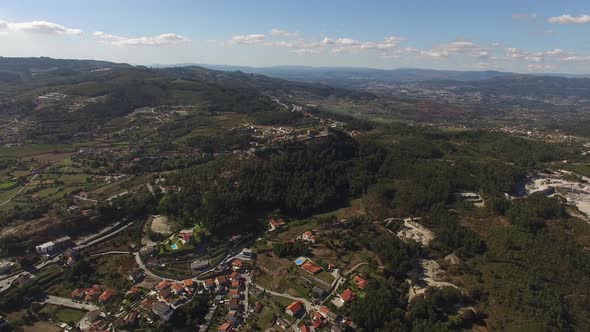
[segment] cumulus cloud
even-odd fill
[[[266,37],[264,34],[248,34],[244,35],[237,35],[232,37],[228,42],[230,44],[257,44],[261,43],[265,41]]]
[[[517,20],[524,20],[531,21],[536,19],[537,18],[537,14],[535,13],[516,13],[512,14],[512,19]]]
[[[549,23],[558,24],[586,24],[590,23],[590,15],[580,15],[576,16],[569,14],[565,14],[560,16],[550,17],[548,20]]]
[[[480,59],[484,59],[488,57],[490,53],[489,50],[471,41],[467,40],[457,40],[452,42],[438,45],[429,50],[423,50],[418,53],[422,56],[434,58],[445,58],[455,54],[471,56]]]
[[[156,35],[158,36],[148,36],[132,38],[119,36],[106,33],[101,31],[98,31],[93,33],[94,36],[104,41],[113,45],[120,46],[161,46],[177,44],[184,43],[188,41],[188,39],[179,35],[171,33]]]
[[[471,64],[467,64],[463,65],[463,67],[473,69],[480,70],[501,69],[501,66],[497,64],[493,63],[485,62],[477,62],[479,63]]]
[[[348,38],[338,38],[333,40],[329,38],[324,38],[320,44],[332,46],[332,53],[355,52],[366,50],[373,51],[378,51],[384,53],[395,49],[406,39],[396,36],[389,36],[380,41],[364,41]]]
[[[586,56],[572,55],[573,56],[569,56],[561,58],[558,60],[565,62],[590,62],[590,56]]]
[[[380,40],[370,40],[340,36],[321,36],[321,38],[308,38],[299,34],[280,29],[272,29],[269,34],[250,34],[236,35],[225,41],[211,41],[223,45],[233,45],[240,44],[245,46],[252,45],[284,49],[288,52],[302,56],[326,53],[339,54],[368,54],[376,56],[383,60],[392,59],[412,59],[421,58],[427,60],[445,61],[454,58],[461,59],[461,66],[478,70],[493,69],[501,69],[505,66],[520,66],[523,70],[538,71],[548,71],[558,68],[559,63],[568,62],[590,62],[590,56],[580,55],[573,52],[558,48],[554,48],[543,51],[531,51],[509,46],[500,42],[481,44],[475,41],[464,39],[459,39],[427,48],[419,48],[404,46],[406,39],[393,35],[387,36]],[[536,18],[536,15],[527,14],[529,18]],[[524,18],[519,14],[514,19]]]
[[[82,33],[81,29],[68,28],[62,25],[50,22],[44,21],[18,22],[11,22],[0,20],[0,30],[7,30],[15,32],[31,33],[38,34],[61,35],[77,35]]]

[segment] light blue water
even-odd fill
[[[178,249],[178,245],[175,243],[170,246],[173,250],[177,250]]]

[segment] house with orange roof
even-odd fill
[[[368,282],[368,281],[357,275],[357,276],[354,277],[354,281],[355,281],[358,288],[360,289],[364,289],[366,286]]]
[[[231,332],[235,330],[230,322],[225,322],[218,328],[218,332]]]
[[[269,221],[270,231],[274,231],[279,229],[283,227],[286,223],[282,220],[279,219],[279,220],[272,219]]]
[[[322,270],[322,268],[309,260],[307,261],[301,265],[301,268],[305,270],[309,273],[314,275],[320,273]]]
[[[185,288],[189,288],[189,289],[193,287],[194,283],[193,279],[185,279],[183,282],[183,284]]]
[[[227,279],[225,276],[217,276],[215,279],[215,284],[218,286],[226,285],[228,280]]]
[[[204,286],[209,289],[214,288],[215,286],[215,281],[213,279],[209,278],[210,279],[205,279],[204,282]]]
[[[171,282],[167,280],[163,280],[155,286],[156,290],[160,291],[170,286],[171,284]]]
[[[140,289],[138,287],[134,286],[133,287],[132,286],[128,292],[127,290],[126,296],[129,297],[133,297],[139,294]]]
[[[99,302],[104,303],[108,302],[115,294],[116,293],[112,290],[107,289],[98,297]]]
[[[317,240],[317,236],[314,232],[310,231],[307,231],[298,237],[298,238],[304,241],[306,241],[312,243],[312,244],[316,242]]]
[[[241,270],[243,265],[243,261],[237,258],[233,260],[231,264],[233,272],[234,271],[239,271]]]
[[[100,286],[95,285],[91,288],[88,288],[85,292],[85,296],[84,300],[87,301],[93,301],[101,292]]]
[[[182,284],[178,283],[173,283],[171,287],[174,293],[179,294],[183,293],[184,291],[184,286]]]
[[[299,301],[295,301],[286,307],[285,312],[287,314],[291,316],[296,316],[304,312],[305,310],[305,308],[303,304]]]
[[[340,293],[340,298],[341,298],[343,302],[347,303],[351,302],[356,299],[356,295],[355,294],[352,290],[348,289],[346,289],[341,295]]]
[[[79,299],[85,296],[85,290],[80,288],[78,288],[70,293],[70,297],[73,299]]]

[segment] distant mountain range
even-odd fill
[[[174,65],[156,65],[150,66],[157,68],[195,66],[224,71],[238,71],[303,82],[317,83],[350,88],[360,88],[365,87],[369,84],[379,83],[383,84],[394,83],[404,83],[428,81],[455,81],[462,82],[477,81],[500,77],[521,76],[548,76],[574,78],[589,78],[590,75],[584,74],[577,75],[571,74],[540,73],[530,74],[525,74],[487,70],[488,71],[464,71],[409,68],[391,69],[393,70],[350,67],[325,67],[291,66],[257,67],[222,65],[196,64],[176,64]]]

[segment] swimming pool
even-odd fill
[[[298,265],[298,266],[303,264],[306,260],[307,259],[303,257],[299,257],[299,258],[295,260],[295,264]]]
[[[178,249],[178,245],[175,243],[173,244],[170,245],[170,246],[173,250],[177,250]]]

